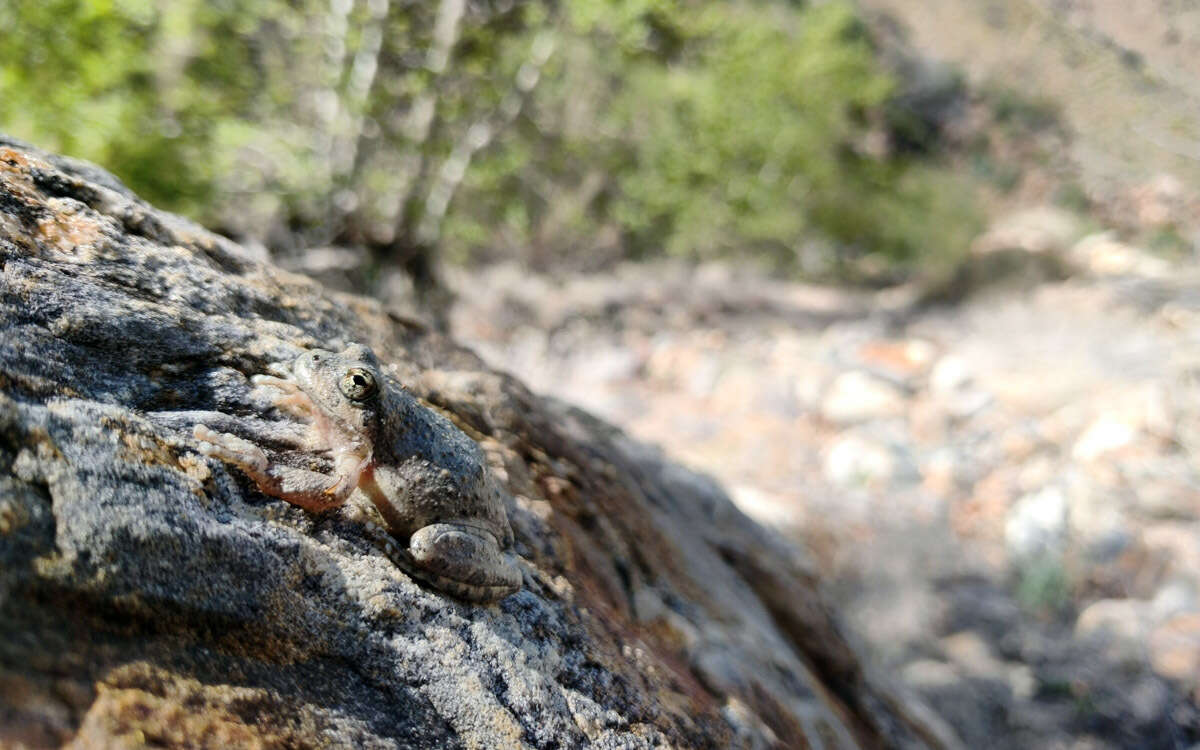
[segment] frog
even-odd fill
[[[505,493],[489,469],[481,447],[443,415],[422,403],[407,387],[384,375],[374,351],[354,342],[339,352],[310,348],[288,363],[276,363],[250,379],[254,385],[271,389],[271,402],[279,409],[308,422],[299,446],[328,453],[333,471],[326,473],[273,462],[255,442],[196,423],[192,431],[200,453],[236,466],[266,494],[313,513],[322,513],[341,506],[357,491],[379,511],[389,537],[397,543],[390,556],[407,573],[441,591],[472,603],[490,604],[519,591],[523,575],[508,551],[515,539],[506,512]]]

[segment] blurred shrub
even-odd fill
[[[1048,98],[1029,94],[1012,87],[994,83],[984,88],[983,95],[990,103],[994,116],[998,122],[1011,124],[1018,127],[1036,131],[1046,129],[1064,127],[1060,103]]]
[[[404,4],[380,0],[12,0],[0,5],[0,26],[21,31],[0,41],[0,128],[47,147],[98,161],[146,197],[230,233],[260,239],[279,250],[335,242],[370,246],[380,261],[404,262],[436,252],[459,263],[512,256],[541,265],[593,266],[628,257],[734,258],[766,263],[777,270],[848,276],[900,272],[961,253],[979,223],[970,187],[939,166],[927,132],[919,149],[891,147],[894,89],[849,5],[836,1],[809,7],[790,2],[705,3],[682,0],[565,0],[516,4],[499,0],[453,0]]]
[[[898,150],[921,154],[935,153],[944,146],[944,133],[965,111],[970,96],[962,72],[948,64],[896,53],[892,66],[896,69],[897,89],[884,105],[884,116],[894,144]]]
[[[172,31],[168,20],[143,2],[59,0],[10,0],[0,5],[0,27],[8,30],[0,41],[0,124],[6,130],[46,146],[108,165],[152,200],[193,212],[199,211],[212,195],[213,166],[205,153],[211,149],[213,120],[234,116],[242,104],[234,78],[250,75],[244,60],[235,54],[237,45],[224,45],[220,79],[213,79],[212,94],[225,90],[224,97],[208,96],[190,85],[166,89],[170,79],[183,73],[175,64],[190,62],[189,57],[172,56],[168,48]],[[208,41],[219,43],[221,38],[214,35]]]
[[[1093,209],[1093,202],[1084,187],[1075,181],[1066,181],[1056,189],[1052,197],[1054,204],[1080,215],[1086,214]]]
[[[613,256],[646,257],[664,253],[693,259],[732,258],[766,263],[777,270],[848,276],[862,269],[861,259],[881,260],[873,266],[894,270],[961,254],[980,225],[971,187],[927,159],[893,153],[886,145],[881,113],[894,88],[892,80],[880,70],[868,39],[847,4],[833,3],[807,8],[771,3],[710,4],[689,12],[687,4],[650,0],[582,2],[573,3],[567,50],[550,69],[523,131],[510,134],[474,172],[467,188],[473,210],[454,216],[459,259],[485,258],[498,252],[487,226],[503,226],[501,255],[528,254],[535,263],[557,264],[565,252],[581,264],[609,262]],[[520,210],[512,210],[512,196],[519,196]]]
[[[267,239],[274,245],[303,245],[342,239],[384,242],[418,224],[450,154],[473,127],[488,122],[513,90],[517,72],[528,60],[530,32],[548,23],[548,6],[537,3],[475,2],[398,3],[378,0],[13,0],[0,4],[0,26],[21,31],[0,38],[0,128],[46,147],[91,159],[109,168],[145,197],[233,233]]]

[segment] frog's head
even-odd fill
[[[297,385],[310,399],[316,412],[313,417],[324,417],[343,429],[359,434],[369,432],[381,413],[385,385],[377,359],[369,348],[360,344],[352,344],[338,353],[317,349],[310,350],[299,356],[292,365],[292,378]]]

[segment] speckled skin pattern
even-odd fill
[[[513,540],[500,489],[488,471],[481,447],[449,421],[420,403],[406,388],[383,376],[374,353],[366,346],[354,344],[339,353],[310,349],[291,364],[273,366],[282,377],[257,375],[254,384],[278,390],[274,405],[310,421],[305,447],[328,451],[335,465],[331,475],[272,463],[257,444],[198,425],[193,430],[203,453],[239,466],[264,492],[316,513],[341,505],[357,489],[377,507],[392,537],[405,546],[396,561],[416,577],[448,593],[473,602],[486,603],[503,598],[521,588],[522,576],[512,559],[503,552]]]

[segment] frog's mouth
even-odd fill
[[[288,383],[299,405],[307,411],[309,416],[315,420],[328,420],[330,415],[336,413],[343,405],[344,400],[340,394],[335,392],[339,366],[335,362],[337,355],[329,350],[312,349],[298,356],[290,365],[280,364],[277,368],[285,374],[284,382]]]
[[[324,350],[314,349],[303,353],[290,363],[272,363],[266,368],[275,375],[256,375],[252,380],[256,385],[271,387],[279,392],[272,399],[272,405],[307,422],[315,433],[322,435],[326,441],[357,445],[356,436],[363,431],[361,426],[345,422],[337,416],[338,409],[344,406],[340,395],[328,395],[328,389],[320,387],[320,383],[335,378],[328,363],[336,359],[336,354]]]

